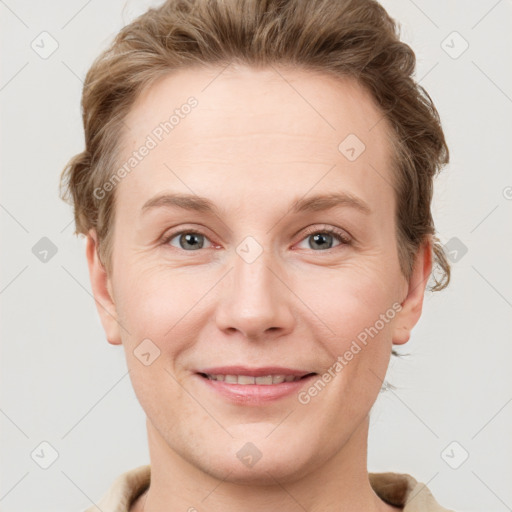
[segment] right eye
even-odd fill
[[[204,241],[209,239],[205,235],[198,231],[193,229],[188,229],[186,230],[182,230],[178,232],[172,233],[166,237],[162,242],[163,245],[170,245],[173,247],[189,252],[198,250],[204,248]]]

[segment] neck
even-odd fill
[[[252,512],[271,509],[286,512],[305,510],[312,512],[334,512],[345,511],[388,512],[401,510],[383,503],[370,486],[366,465],[367,456],[368,417],[359,426],[340,451],[314,469],[304,471],[301,477],[278,481],[269,475],[269,484],[250,485],[230,482],[229,473],[224,480],[213,477],[190,463],[170,448],[148,419],[147,424],[151,466],[151,481],[149,490],[141,496],[129,512],[152,512],[163,509],[169,512],[182,511],[234,512],[241,510]]]

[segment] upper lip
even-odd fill
[[[296,377],[301,377],[315,372],[306,371],[298,369],[288,368],[276,366],[253,368],[238,365],[236,366],[228,366],[205,368],[198,371],[200,373],[211,375],[239,375],[259,377],[259,376],[278,375],[292,375]]]

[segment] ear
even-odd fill
[[[410,338],[411,331],[418,321],[421,315],[425,290],[432,268],[432,239],[429,237],[420,247],[416,254],[413,269],[407,287],[407,294],[402,303],[402,308],[396,317],[395,328],[392,341],[395,345],[405,344]]]
[[[120,333],[120,329],[117,318],[117,314],[113,298],[111,282],[104,267],[99,258],[98,251],[97,235],[95,230],[91,229],[87,236],[86,253],[92,290],[96,305],[108,342],[114,345],[118,345],[122,343]]]

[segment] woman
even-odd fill
[[[207,510],[443,511],[427,488],[408,474],[367,472],[368,415],[383,384],[393,346],[406,343],[421,314],[424,292],[434,264],[438,265],[434,291],[449,284],[449,266],[437,238],[430,209],[434,176],[449,158],[438,114],[427,93],[412,80],[416,60],[410,47],[399,41],[395,23],[375,1],[174,0],[152,9],[121,30],[111,47],[95,61],[86,78],[82,100],[86,149],[71,160],[63,173],[63,186],[74,202],[77,232],[87,236],[87,257],[93,292],[108,342],[124,346],[132,384],[146,415],[151,464],[121,474],[97,507],[103,511]]]

